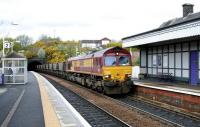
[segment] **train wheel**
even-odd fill
[[[85,79],[81,78],[81,85],[85,86]]]
[[[103,93],[103,87],[99,86],[98,85],[97,90],[98,92]]]

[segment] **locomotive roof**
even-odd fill
[[[85,59],[93,57],[91,56],[96,57],[102,57],[107,51],[115,49],[121,49],[119,50],[123,49],[123,48],[116,46],[118,47],[112,47],[102,50],[89,54],[85,55],[81,55],[74,57],[68,59],[68,61],[76,60],[81,59]]]

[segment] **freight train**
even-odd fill
[[[129,92],[133,84],[131,80],[132,69],[131,64],[131,56],[129,52],[127,50],[120,47],[111,47],[113,48],[109,48],[99,51],[85,55],[82,55],[70,58],[64,62],[62,63],[45,64],[37,66],[37,70],[42,72],[51,74],[64,78],[68,80],[77,82],[82,85],[104,93],[109,95],[114,94],[125,94]]]

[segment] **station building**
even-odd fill
[[[82,48],[86,47],[93,48],[98,48],[106,45],[110,43],[111,41],[111,40],[105,37],[106,38],[104,38],[100,40],[80,40],[81,46]]]
[[[131,36],[123,38],[123,47],[138,47],[140,50],[140,77],[147,79],[155,79],[162,75],[168,75],[172,76],[174,81],[186,82],[192,85],[198,85],[200,82],[200,12],[196,13],[193,13],[193,4],[183,4],[183,16],[179,18],[175,18],[166,22],[162,23],[159,28],[153,29],[153,30]]]

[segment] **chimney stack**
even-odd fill
[[[181,5],[183,6],[183,17],[186,17],[189,13],[193,13],[193,6],[195,5],[191,4],[187,4],[189,3]]]

